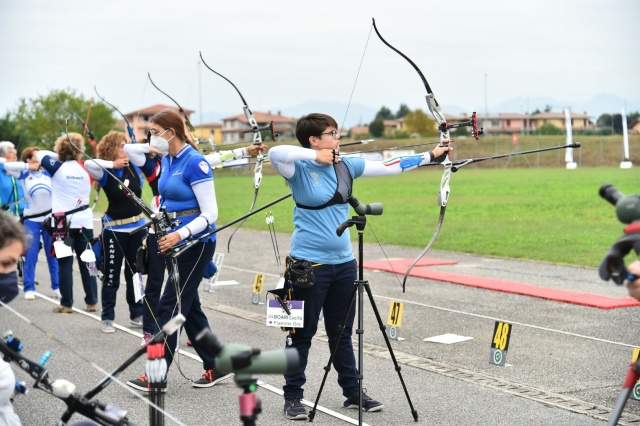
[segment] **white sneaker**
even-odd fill
[[[112,320],[103,320],[102,323],[102,332],[105,333],[115,333],[116,329],[115,328]]]
[[[56,290],[52,290],[53,298],[56,299],[61,299],[61,293],[59,289],[54,289]]]
[[[34,300],[35,298],[35,292],[33,291],[26,291],[24,295],[24,299],[27,300]]]

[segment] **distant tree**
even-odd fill
[[[406,104],[401,104],[398,110],[395,115],[395,118],[398,119],[405,117],[411,110],[409,108]]]
[[[0,141],[9,141],[14,143],[19,151],[23,146],[23,140],[29,138],[28,134],[28,130],[25,125],[17,120],[11,113],[7,112],[3,118],[0,118]]]
[[[383,136],[384,132],[384,125],[383,118],[378,117],[372,121],[369,125],[369,131],[373,137],[379,138],[379,137]]]
[[[438,133],[436,126],[435,121],[432,119],[420,109],[409,112],[404,118],[404,126],[407,132],[410,134],[416,133],[423,137],[436,136]]]
[[[544,109],[544,112],[547,113],[552,111],[552,105],[547,104]]]
[[[604,130],[601,134],[623,134],[622,123],[622,114],[608,114],[604,113],[597,120],[597,127],[601,129],[607,128],[611,129],[609,133],[605,133]],[[629,118],[627,118],[628,124],[630,123]]]
[[[86,121],[91,101],[78,94],[72,89],[65,90],[52,90],[49,94],[28,100],[24,98],[19,100],[18,106],[14,114],[18,123],[22,123],[28,130],[23,136],[21,148],[36,145],[43,148],[52,149],[55,141],[65,130],[65,122],[69,118],[68,127],[69,132],[77,132],[83,134],[84,130],[80,121],[64,107],[65,106]],[[99,141],[102,136],[115,127],[115,121],[112,110],[101,102],[93,103],[87,124],[92,131],[95,138]],[[88,149],[87,154],[92,152]]]
[[[615,114],[614,116],[613,114],[612,125],[615,134],[621,134],[623,133],[622,122],[622,115],[620,114]]]
[[[539,114],[541,113],[540,109],[536,108],[532,113],[533,114]]]
[[[536,134],[543,135],[559,135],[564,134],[563,130],[550,123],[547,123],[543,125],[536,129]]]
[[[375,119],[379,119],[386,120],[393,119],[395,118],[393,114],[390,109],[384,106],[376,113]]]
[[[396,130],[393,135],[393,139],[408,139],[411,137],[410,133],[405,130]]]
[[[351,139],[356,140],[360,140],[367,139],[371,138],[372,135],[369,133],[351,133],[350,136]]]
[[[640,112],[636,111],[637,112],[629,113],[627,116],[628,125],[632,123],[639,118],[640,118]]]
[[[613,128],[609,126],[598,126],[597,128],[593,129],[589,129],[585,130],[582,134],[587,135],[612,135],[613,133]]]
[[[611,114],[606,113],[599,116],[596,122],[597,127],[611,126],[612,122]]]

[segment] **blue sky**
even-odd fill
[[[412,108],[426,108],[423,84],[411,66],[384,45],[371,30],[371,17],[375,17],[379,30],[388,41],[409,56],[422,70],[440,103],[480,112],[513,98],[551,97],[565,103],[562,107],[580,104],[602,93],[633,101],[640,99],[640,57],[638,51],[640,36],[640,2],[633,0],[585,0],[577,3],[562,0],[408,1],[260,1],[226,2],[198,0],[166,1],[0,0],[0,49],[3,61],[0,71],[0,114],[15,107],[21,97],[31,98],[51,90],[71,87],[90,97],[95,84],[103,96],[127,113],[146,105],[171,102],[147,83],[146,76],[149,71],[156,83],[188,109],[242,113],[239,97],[229,84],[197,64],[201,50],[208,64],[234,81],[253,109],[263,111],[285,109],[311,101],[350,103],[379,109],[383,104],[395,111],[402,102]]]

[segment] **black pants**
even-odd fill
[[[117,292],[120,285],[120,272],[124,259],[124,273],[126,285],[126,300],[128,304],[130,319],[141,317],[143,313],[143,306],[142,301],[136,303],[133,285],[133,275],[136,269],[136,253],[145,236],[145,231],[140,231],[133,234],[104,230],[102,237],[104,279],[101,292],[102,304],[101,320],[114,320]]]
[[[149,257],[148,273],[145,288],[145,294],[143,312],[143,332],[152,333],[158,328],[157,319],[158,306],[162,289],[164,282],[164,276],[166,265],[165,256],[158,254],[158,246],[155,234],[149,233],[147,240],[147,245]]]
[[[87,264],[80,259],[81,254],[87,248],[87,242],[91,241],[93,237],[93,230],[87,229],[70,228],[68,234],[71,241],[71,247],[75,252],[79,266],[83,286],[85,294],[84,302],[88,305],[93,305],[97,304],[97,285],[96,278],[90,275],[87,268]],[[73,297],[73,256],[68,256],[63,258],[58,259],[59,271],[59,280],[61,296],[60,305],[67,307],[72,307],[74,302]]]
[[[202,329],[209,328],[208,320],[202,309],[198,291],[205,268],[212,258],[215,251],[216,241],[204,243],[197,243],[177,258],[177,264],[180,277],[178,292],[172,278],[172,267],[171,262],[167,260],[169,276],[158,307],[158,321],[160,326],[164,326],[170,319],[176,315],[179,308],[181,314],[185,316],[186,320],[183,326],[186,333],[197,353],[203,361],[204,370],[215,368],[215,357],[197,342],[195,338]],[[165,357],[168,367],[172,363],[177,343],[177,332],[166,338],[168,347],[165,351]]]

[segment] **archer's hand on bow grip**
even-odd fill
[[[445,159],[447,154],[449,154],[453,149],[454,148],[449,145],[444,145],[446,146],[438,146],[432,150],[432,151],[434,158],[434,162],[438,163],[442,163]]]
[[[264,151],[268,150],[268,146],[263,144],[255,145],[254,146],[253,144],[246,147],[245,148],[249,156],[253,156],[257,155],[258,152],[263,153],[264,153]]]
[[[322,164],[334,164],[340,162],[340,153],[332,149],[321,149],[316,151],[316,161]]]

